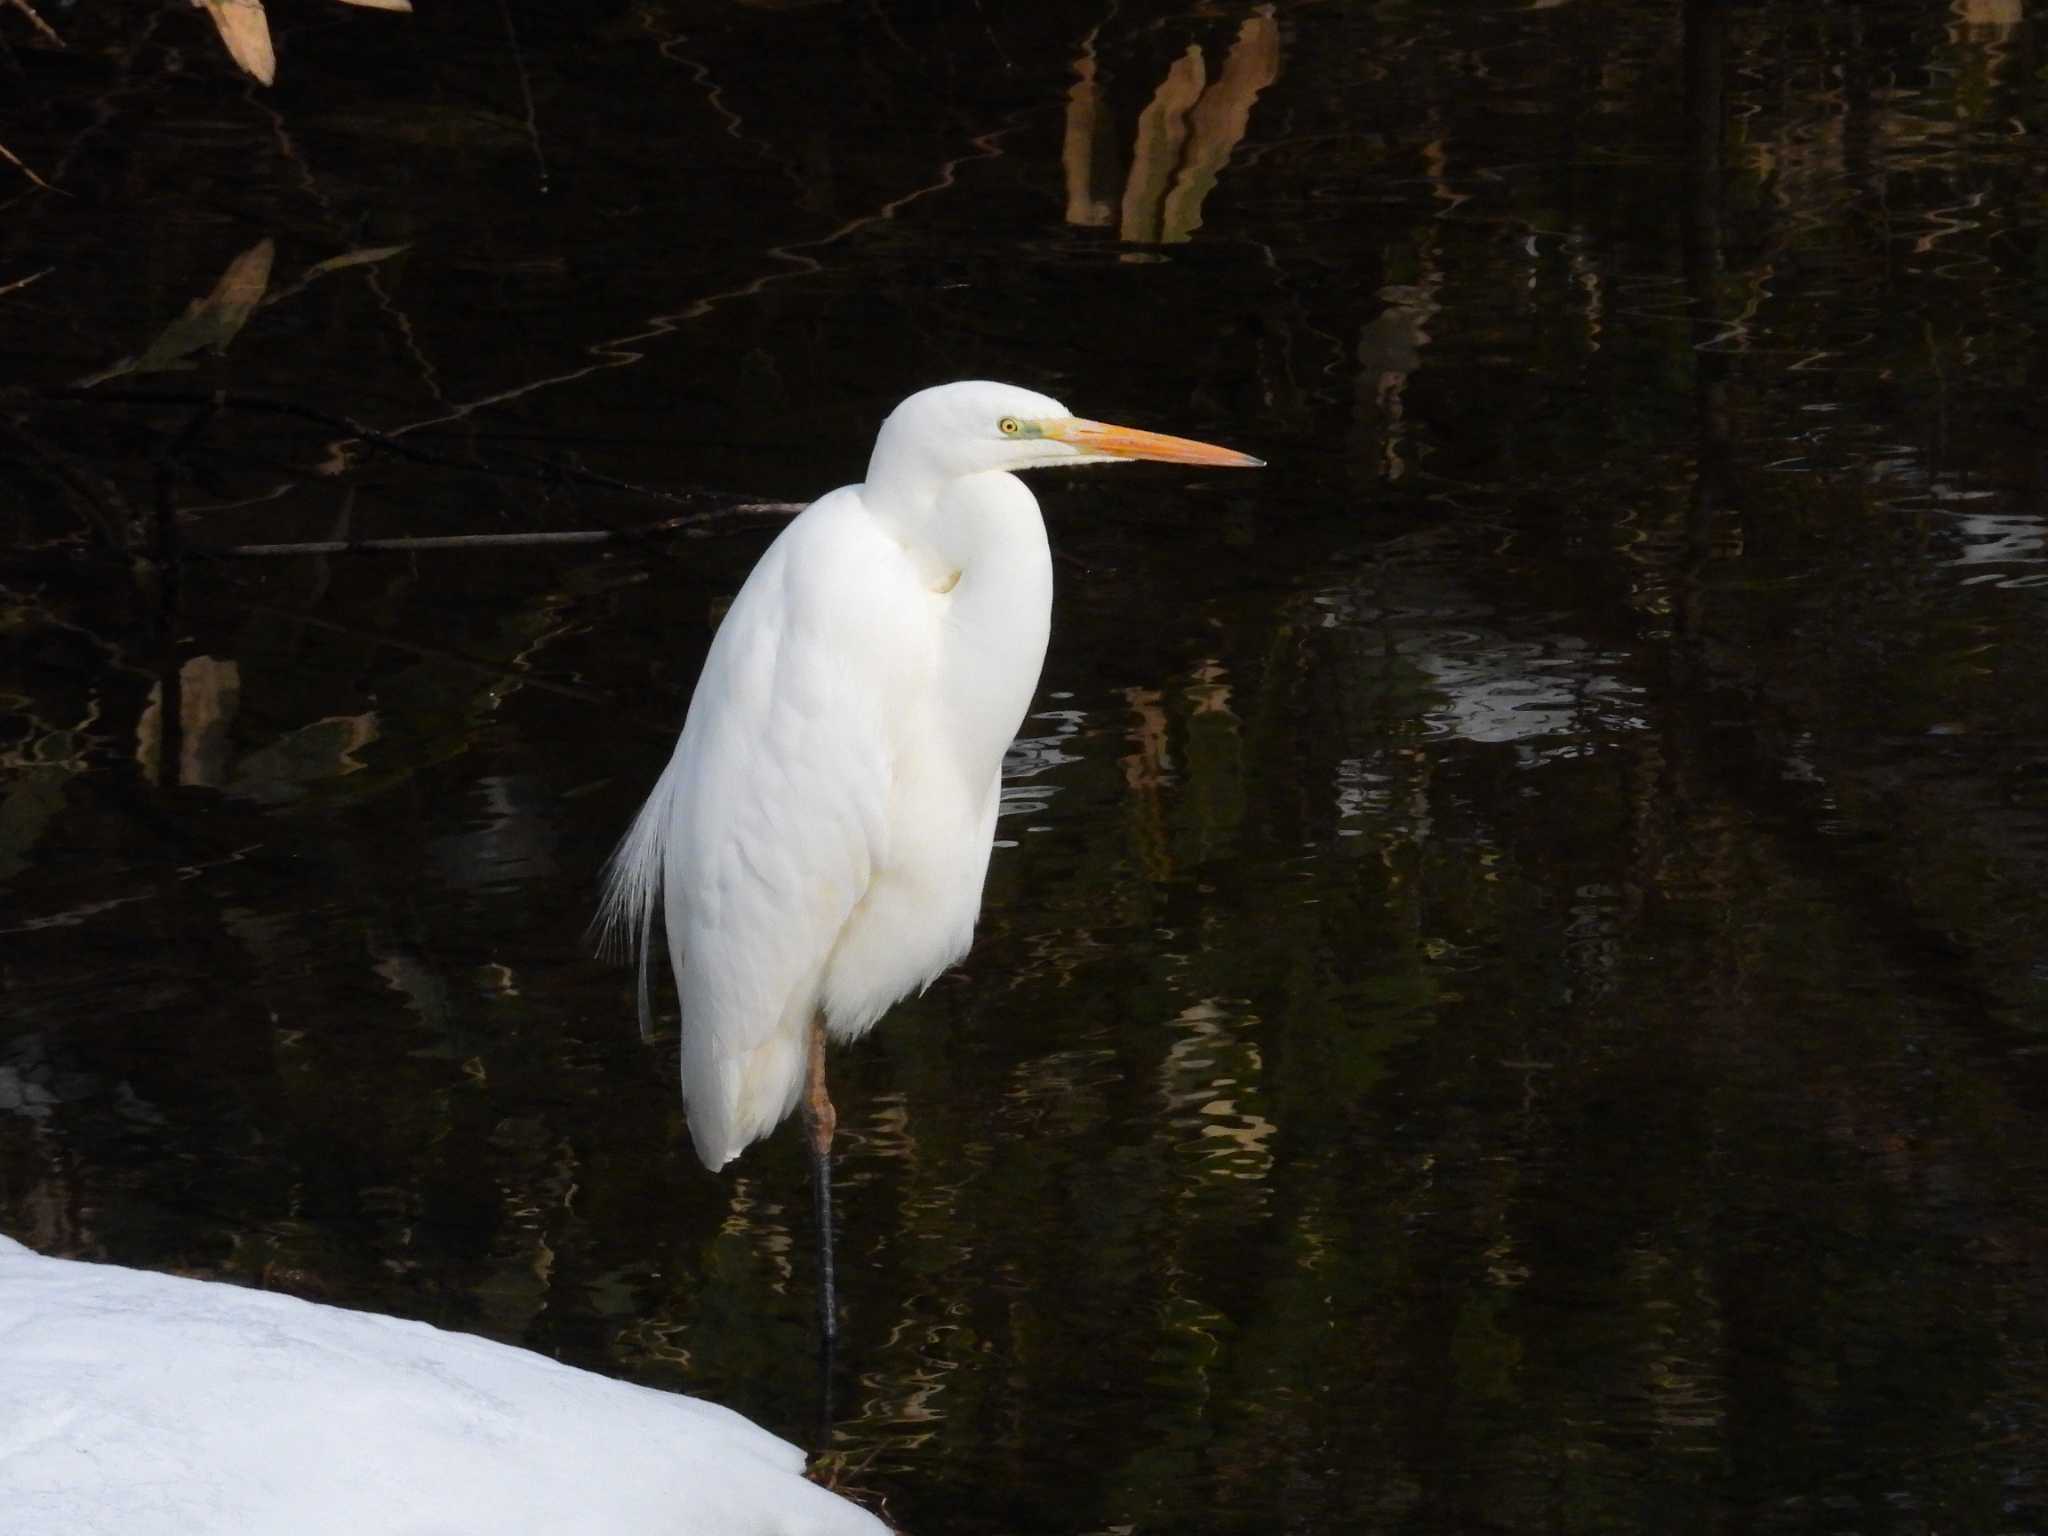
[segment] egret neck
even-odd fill
[[[927,544],[942,566],[959,574],[956,583],[933,600],[944,605],[942,623],[948,641],[940,648],[939,706],[956,725],[964,768],[987,775],[991,787],[1035,693],[1048,642],[1053,579],[1050,549],[1037,502],[1023,481],[1005,471],[991,471],[954,479],[939,496],[936,515],[927,523]]]

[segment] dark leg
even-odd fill
[[[824,1349],[829,1351],[836,1337],[837,1328],[833,1254],[833,1235],[831,1185],[831,1145],[836,1126],[836,1112],[827,1093],[825,1066],[825,1028],[822,1013],[813,1020],[809,1036],[807,1082],[803,1102],[804,1123],[811,1154],[819,1239],[820,1267],[820,1316]]]

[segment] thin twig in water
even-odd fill
[[[30,275],[5,284],[0,284],[0,297],[27,286],[52,272],[55,267],[47,267]]]
[[[49,42],[60,48],[65,46],[61,37],[34,9],[26,0],[11,0],[11,4],[25,16],[28,20]]]
[[[538,191],[544,196],[550,192],[549,170],[537,126],[537,109],[516,28],[507,0],[500,0],[501,15],[520,83],[525,106],[525,127],[537,168]]]
[[[48,183],[10,151],[4,144],[0,142],[0,155],[16,167],[37,186],[47,191],[56,192],[60,190]]]
[[[507,534],[456,535],[396,537],[267,544],[187,545],[188,552],[197,556],[247,558],[347,554],[591,544],[620,541],[662,534],[708,520],[714,513],[691,518],[671,519],[634,529],[547,531]],[[802,509],[799,504],[772,502],[741,503],[725,511],[737,513],[793,513]]]
[[[376,538],[264,544],[191,545],[194,555],[243,558],[253,557],[300,556],[539,545],[602,543],[625,536],[608,530],[585,530],[577,531],[487,535],[456,535]]]

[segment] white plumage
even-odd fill
[[[716,1170],[782,1121],[803,1097],[814,1020],[840,1041],[858,1037],[898,998],[927,984],[968,950],[989,862],[1003,756],[1033,697],[1047,643],[1052,588],[1049,546],[1034,497],[1009,470],[1149,457],[1189,463],[1256,464],[1228,450],[1072,418],[1057,400],[1002,384],[969,382],[931,388],[905,400],[882,425],[865,482],[826,494],[788,524],[751,572],[715,635],[672,759],[610,863],[599,919],[610,938],[640,945],[643,1017],[653,908],[659,893],[682,1005],[682,1086],[696,1150]]]
[[[623,1536],[886,1536],[883,1523],[804,1478],[802,1452],[720,1406],[579,1371],[526,1351],[420,1324],[217,1283],[39,1256],[0,1236],[0,1529],[15,1536],[547,1536],[597,1531]]]

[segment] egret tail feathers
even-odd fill
[[[653,1034],[650,967],[653,950],[654,916],[663,885],[668,840],[671,832],[672,773],[666,771],[604,867],[598,910],[590,929],[600,956],[610,960],[636,959],[639,1026],[643,1041]]]
[[[643,1043],[652,1042],[655,1033],[652,1015],[650,974],[650,958],[654,910],[651,902],[642,911],[640,932],[638,938],[637,986],[636,991],[639,1032]]]

